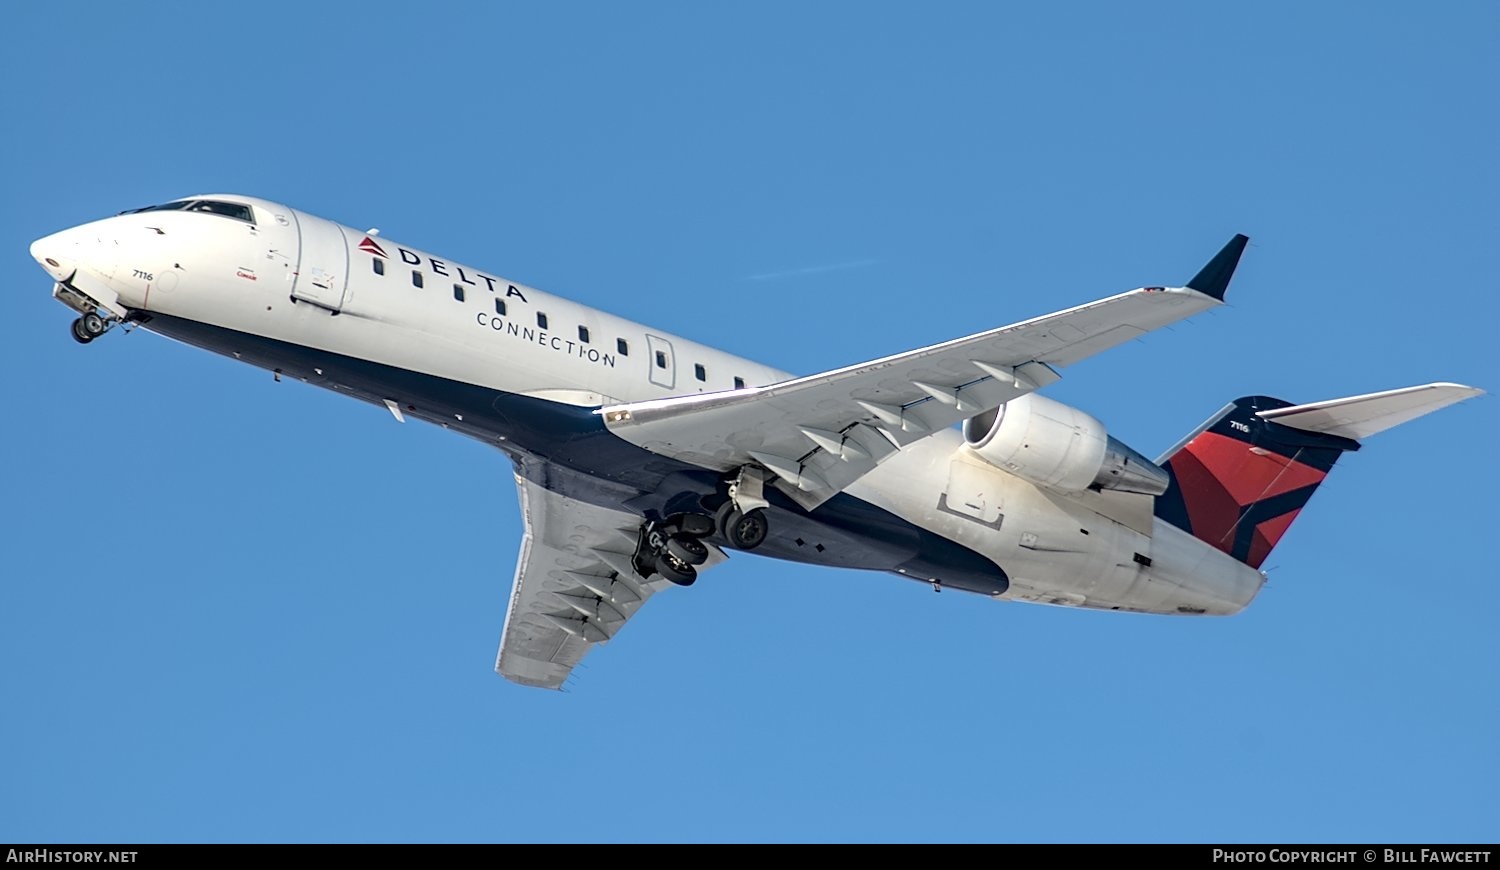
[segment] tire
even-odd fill
[[[655,565],[656,571],[669,581],[680,586],[691,586],[697,580],[697,570],[693,566],[679,562],[667,554],[662,554],[657,557]]]
[[[732,547],[742,550],[752,550],[764,543],[769,531],[769,522],[763,509],[755,509],[745,514],[737,510],[731,510],[725,517],[722,532],[726,540]]]
[[[82,316],[79,320],[81,330],[92,339],[101,335],[106,331],[107,326],[104,320],[96,313],[90,312]]]
[[[665,549],[671,555],[684,564],[691,566],[702,565],[708,559],[708,551],[706,545],[696,538],[681,536],[668,539]]]
[[[93,339],[93,337],[84,332],[82,318],[78,318],[72,322],[70,332],[75,341],[81,344],[89,344]]]

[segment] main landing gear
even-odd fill
[[[725,503],[719,510],[716,517],[716,523],[722,535],[730,546],[742,550],[752,550],[764,542],[769,532],[769,523],[764,509],[758,508],[747,511],[741,509],[731,501]]]
[[[702,539],[714,533],[714,523],[709,517],[699,514],[680,514],[661,522],[650,522],[643,526],[634,561],[638,572],[643,576],[658,574],[676,585],[691,586],[697,579],[697,567],[707,560],[710,551]]]
[[[689,586],[697,580],[697,568],[708,560],[709,546],[702,540],[718,533],[731,548],[750,551],[764,543],[770,531],[766,510],[769,504],[763,497],[764,473],[747,467],[728,486],[728,497],[713,517],[697,513],[679,513],[660,521],[649,521],[642,527],[633,561],[636,570],[643,578],[657,574],[678,585]]]
[[[73,338],[81,344],[87,344],[101,336],[113,326],[113,321],[107,319],[96,312],[88,312],[73,321],[71,325],[71,333]]]
[[[719,509],[715,518],[717,528],[730,546],[742,550],[751,550],[764,543],[769,531],[769,522],[765,510],[770,504],[764,497],[765,471],[748,466],[741,469],[737,477],[728,482],[728,499]]]

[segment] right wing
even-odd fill
[[[764,387],[616,405],[600,409],[609,431],[652,452],[722,472],[757,464],[777,476],[780,488],[810,510],[836,494],[907,444],[1058,380],[1054,367],[1065,366],[1222,303],[1229,279],[1248,239],[1236,235],[1186,287],[1138,289],[1070,309],[901,354]]]

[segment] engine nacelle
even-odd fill
[[[1026,394],[998,408],[966,420],[962,429],[968,445],[987,462],[1036,484],[1067,491],[1110,489],[1154,495],[1164,494],[1170,481],[1167,472],[1109,434],[1102,423],[1087,413],[1037,394]]]

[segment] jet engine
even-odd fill
[[[1028,394],[965,421],[962,429],[968,446],[987,462],[1033,483],[1066,491],[1110,489],[1152,495],[1164,494],[1170,481],[1167,472],[1106,432],[1104,424],[1087,413],[1039,395]]]

